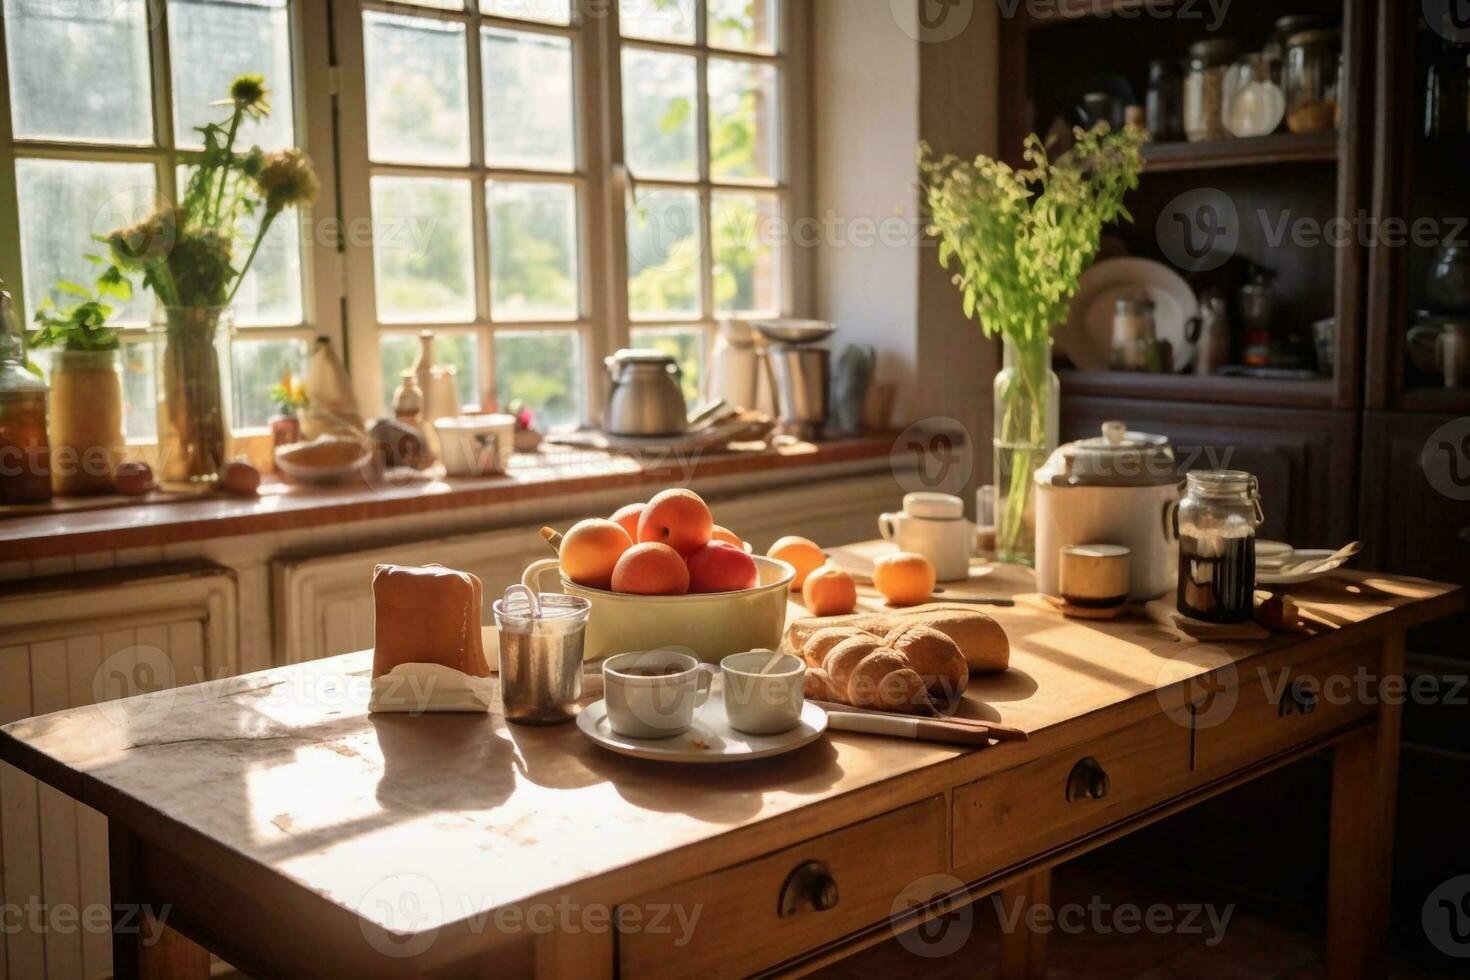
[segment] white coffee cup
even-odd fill
[[[968,578],[970,561],[975,549],[976,529],[963,515],[963,500],[950,494],[920,492],[905,495],[903,512],[895,514],[882,514],[878,521],[880,533],[885,540],[896,543],[901,551],[922,554],[934,565],[938,581],[956,581]]]
[[[724,657],[720,664],[723,680],[723,693],[726,715],[732,729],[746,734],[773,735],[792,730],[799,725],[803,708],[806,665],[797,657],[766,650],[757,650]]]
[[[603,662],[604,695],[609,723],[614,732],[629,738],[650,739],[670,738],[688,731],[692,725],[695,711],[708,700],[715,668],[700,662],[692,655],[673,650],[622,653]]]

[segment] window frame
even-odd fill
[[[322,242],[322,229],[336,229],[336,203],[330,190],[336,182],[332,121],[330,52],[327,44],[306,45],[304,37],[327,37],[326,7],[301,0],[287,0],[286,8],[290,31],[294,144],[311,156],[324,190],[315,204],[300,211],[302,321],[294,324],[236,325],[235,341],[300,339],[308,346],[317,336],[328,336],[340,347],[343,340],[340,239],[333,245]],[[11,294],[20,325],[28,331],[38,300],[27,296],[22,257],[17,160],[33,159],[102,163],[145,163],[155,168],[155,193],[169,200],[177,200],[179,166],[186,164],[190,151],[179,147],[174,123],[173,84],[169,30],[170,5],[164,0],[143,0],[147,19],[152,127],[151,143],[144,144],[19,138],[14,136],[5,18],[0,15],[0,240],[16,247],[0,248],[0,276]],[[147,343],[148,325],[121,326],[123,343]],[[251,436],[266,431],[260,427],[236,428],[236,435]],[[129,440],[132,445],[150,445],[152,439]]]
[[[570,23],[559,25],[482,13],[477,0],[449,9],[410,0],[331,0],[338,86],[341,212],[349,229],[371,220],[371,182],[376,174],[468,179],[472,187],[475,319],[451,323],[382,323],[378,316],[373,248],[348,235],[343,289],[350,372],[359,402],[370,414],[382,409],[380,340],[387,335],[413,336],[427,328],[438,335],[472,333],[478,337],[477,368],[481,405],[497,405],[493,336],[498,332],[577,330],[582,356],[582,423],[594,425],[600,420],[607,387],[604,357],[629,343],[630,331],[645,326],[702,329],[707,355],[718,319],[713,307],[710,205],[713,194],[728,191],[775,195],[788,228],[810,211],[810,4],[802,0],[780,0],[776,53],[767,55],[708,46],[705,0],[695,0],[696,36],[694,45],[620,38],[617,0],[571,0]],[[698,78],[698,181],[638,180],[639,186],[696,190],[703,209],[699,316],[633,321],[629,316],[626,202],[633,186],[623,155],[621,62],[623,45],[696,57]],[[363,13],[372,10],[465,25],[470,161],[467,166],[374,163],[369,156]],[[486,164],[480,27],[569,37],[572,45],[573,91],[577,147],[573,171],[559,172],[495,168]],[[578,188],[578,275],[580,310],[576,319],[495,320],[490,313],[490,247],[485,191],[496,178],[572,184]],[[780,176],[776,183],[709,180],[708,62],[711,57],[778,65]],[[812,252],[787,236],[781,247],[781,316],[808,307]]]

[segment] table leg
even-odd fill
[[[1340,742],[1334,749],[1326,953],[1327,975],[1334,980],[1386,977],[1392,867],[1392,853],[1400,745],[1401,705],[1379,697],[1377,724]],[[1402,633],[1385,638],[1379,677],[1402,676],[1404,667],[1404,637]]]
[[[1003,907],[1001,911],[1004,922],[1014,924],[1001,932],[1001,980],[1039,980],[1046,975],[1046,932],[1033,930],[1030,924],[1032,920],[1031,909],[1036,906],[1045,906],[1050,903],[1051,881],[1051,869],[1044,869],[1003,889],[1000,896]]]
[[[164,908],[151,906],[136,887],[134,837],[114,822],[109,822],[109,868],[111,896],[113,907],[113,971],[115,980],[198,980],[209,976],[211,959],[207,951],[166,925],[167,914]]]

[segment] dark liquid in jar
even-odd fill
[[[1213,623],[1238,623],[1252,621],[1254,610],[1255,558],[1255,535],[1213,538],[1205,540],[1181,533],[1177,601],[1178,611],[1192,618]]]

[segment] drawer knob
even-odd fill
[[[1111,786],[1110,779],[1100,763],[1094,757],[1085,757],[1074,766],[1069,775],[1066,788],[1066,798],[1068,802],[1090,799],[1101,800],[1109,794]]]
[[[795,868],[787,877],[781,889],[778,904],[778,915],[782,918],[793,916],[807,908],[820,912],[828,911],[836,907],[839,901],[838,886],[827,865],[817,861],[807,861]]]
[[[1301,679],[1296,679],[1289,684],[1278,705],[1278,717],[1285,717],[1293,713],[1308,715],[1314,712],[1318,705],[1318,697],[1316,691]]]

